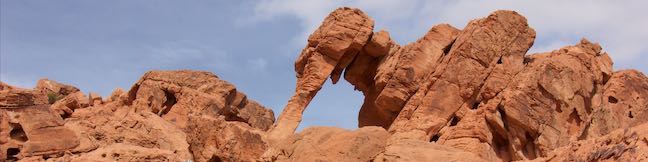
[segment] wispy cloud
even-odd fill
[[[552,0],[548,1],[521,1],[509,0],[476,2],[472,1],[381,1],[366,0],[356,1],[330,1],[322,2],[287,0],[267,0],[256,5],[254,18],[258,20],[267,20],[281,16],[294,16],[301,20],[302,34],[296,37],[300,41],[305,41],[306,37],[316,28],[324,17],[336,7],[345,6],[357,7],[365,11],[376,20],[377,28],[386,28],[399,43],[406,43],[415,40],[425,33],[433,24],[448,23],[461,29],[468,21],[488,15],[492,11],[500,9],[515,10],[526,16],[531,26],[536,29],[538,36],[532,51],[538,52],[576,43],[580,38],[587,38],[595,42],[601,43],[604,49],[609,52],[615,61],[617,67],[630,68],[648,62],[648,56],[644,55],[648,50],[644,40],[648,37],[648,23],[643,15],[648,15],[648,10],[643,9],[643,6],[648,6],[648,1],[567,1]],[[648,69],[640,69],[646,72]]]
[[[181,68],[196,68],[196,66],[206,66],[215,70],[227,71],[233,69],[231,64],[234,61],[228,53],[222,50],[210,46],[202,45],[198,42],[186,41],[175,41],[171,42],[166,42],[153,46],[149,45],[147,48],[147,52],[146,56],[143,60],[147,67],[168,68],[174,69]]]
[[[252,70],[254,71],[261,72],[265,72],[268,64],[266,59],[262,58],[257,58],[253,59],[247,60],[248,67]]]

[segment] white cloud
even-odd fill
[[[247,60],[248,67],[252,70],[254,71],[263,72],[266,70],[267,64],[267,63],[266,59],[262,58],[255,58],[257,59],[253,59]]]
[[[383,28],[389,31],[396,40],[402,44],[416,40],[424,34],[433,24],[446,23],[461,28],[470,20],[483,17],[495,10],[506,9],[518,11],[528,19],[529,23],[538,32],[536,43],[531,51],[536,52],[549,51],[556,48],[577,43],[578,39],[585,38],[601,43],[604,50],[609,52],[614,60],[617,67],[632,68],[625,65],[639,65],[648,63],[648,56],[641,55],[648,52],[648,45],[644,42],[648,37],[648,21],[645,17],[648,13],[644,7],[648,5],[648,1],[560,1],[519,1],[513,0],[491,1],[453,1],[445,2],[423,1],[372,1],[368,0],[354,1],[326,1],[268,0],[261,2],[256,6],[254,15],[252,19],[258,21],[267,21],[280,16],[293,16],[301,20],[302,33],[295,38],[296,44],[295,48],[302,48],[308,35],[318,26],[326,15],[334,9],[341,6],[348,6],[360,8],[376,20],[376,30]]]
[[[197,66],[206,66],[215,70],[227,71],[232,69],[232,64],[231,66],[232,59],[227,52],[205,45],[203,45],[197,42],[189,41],[176,41],[174,42],[167,42],[160,45],[152,46],[147,47],[148,53],[144,63],[145,67],[168,68],[189,68]]]

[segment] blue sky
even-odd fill
[[[648,72],[648,25],[647,12],[648,1],[542,1],[495,1],[483,2],[449,1],[440,2],[424,1],[305,1],[301,0],[237,1],[222,1],[118,0],[110,1],[88,0],[0,0],[0,80],[20,87],[33,87],[39,78],[48,78],[78,86],[83,92],[98,92],[105,96],[118,87],[128,89],[145,71],[157,69],[190,69],[210,71],[234,84],[251,98],[273,109],[277,117],[294,90],[295,78],[293,67],[294,60],[305,45],[307,36],[316,28],[330,11],[341,6],[357,7],[367,12],[376,22],[376,30],[386,29],[398,43],[403,44],[414,41],[424,34],[434,24],[447,23],[461,29],[469,20],[483,17],[497,9],[508,9],[517,11],[526,16],[530,24],[537,32],[537,39],[530,53],[548,51],[567,45],[574,44],[584,37],[601,44],[614,60],[615,70],[632,68]],[[336,85],[326,84],[305,112],[303,126],[322,125],[355,128],[357,124],[357,115],[363,96],[343,80]]]

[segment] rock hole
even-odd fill
[[[450,122],[450,126],[456,126],[458,124],[459,120],[457,116],[456,116],[452,117],[452,118]]]
[[[162,107],[162,111],[161,109],[158,113],[159,116],[162,116],[168,113],[171,109],[177,102],[177,100],[174,93],[168,90],[164,90],[165,95],[166,99],[166,100]]]
[[[225,120],[228,121],[237,121],[245,123],[248,121],[238,116],[238,108],[234,106],[229,106],[229,108],[225,109],[220,109],[222,110],[218,113],[224,116],[225,116]]]
[[[504,110],[503,111],[503,107],[502,105],[498,105],[497,107],[497,111],[500,113],[504,128],[507,130],[508,130],[508,126],[507,126],[508,124],[506,114]]]
[[[608,102],[611,103],[615,104],[616,103],[618,102],[618,99],[612,96],[609,96],[608,98]]]
[[[437,134],[435,135],[433,135],[430,140],[430,142],[437,142],[439,140],[440,136]]]
[[[611,76],[605,73],[602,73],[603,77],[603,84],[606,84],[609,80],[611,77]]]
[[[503,135],[499,135],[501,134],[494,131],[493,132],[493,137],[492,142],[493,146],[492,146],[496,154],[502,162],[503,161],[511,161],[511,157],[509,149],[509,142]]]
[[[502,57],[500,57],[497,62],[497,64],[502,64]]]
[[[113,153],[112,156],[112,157],[117,158],[121,157],[119,156],[121,155],[117,153]]]
[[[526,139],[526,143],[524,145],[524,150],[522,151],[524,156],[528,158],[526,159],[532,160],[536,158],[536,149],[537,147],[535,143],[534,142],[535,140],[532,135],[528,133],[530,132],[526,132],[525,135]]]
[[[221,158],[217,156],[212,156],[209,160],[208,162],[222,162]]]
[[[65,119],[70,117],[71,115],[71,113],[68,113],[64,112],[64,113],[60,115],[62,119]]]
[[[477,102],[473,103],[473,104],[471,108],[473,110],[479,109],[478,108],[480,104],[480,102]]]
[[[25,142],[29,139],[28,138],[21,125],[16,123],[11,123],[12,129],[10,132],[10,138],[21,142]]]
[[[444,55],[450,54],[449,53],[452,47],[456,40],[456,39],[452,41],[449,45],[444,48],[443,49]]]
[[[5,160],[10,161],[17,161],[18,159],[17,157],[20,152],[20,149],[16,148],[10,148],[8,149],[7,150],[7,155],[6,153],[7,159]]]
[[[582,120],[578,114],[577,110],[576,109],[575,107],[572,112],[573,113],[570,113],[568,121],[570,123],[575,124],[579,127],[580,127]]]
[[[632,119],[633,118],[634,118],[632,111],[629,111],[628,117]]]
[[[227,121],[236,121],[240,122],[247,123],[247,120],[244,119],[238,116],[234,115],[229,115],[231,116],[226,116],[225,119]]]
[[[101,153],[101,157],[104,158],[107,156],[104,152],[102,155]]]
[[[561,108],[561,105],[558,101],[556,104],[556,110],[558,113],[562,113],[563,112]]]
[[[528,57],[524,57],[523,61],[523,65],[524,63],[525,65],[533,61],[533,59]]]

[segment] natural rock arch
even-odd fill
[[[340,8],[331,13],[309,38],[307,47],[302,51],[295,64],[297,79],[296,90],[268,135],[270,140],[280,140],[292,135],[300,122],[304,110],[329,76],[335,84],[344,73],[344,78],[364,94],[365,98],[358,117],[359,126],[381,126],[390,132],[388,147],[410,140],[431,142],[474,153],[481,158],[491,160],[528,160],[546,156],[550,151],[575,141],[603,135],[617,128],[636,126],[645,120],[645,111],[633,107],[615,108],[624,105],[647,105],[643,99],[648,95],[648,86],[644,75],[635,71],[612,72],[612,61],[599,45],[584,39],[575,45],[544,53],[525,55],[535,40],[535,32],[527,23],[526,18],[513,11],[496,11],[484,18],[472,20],[461,30],[446,24],[434,25],[424,36],[415,42],[402,46],[393,42],[386,31],[373,32],[373,20],[358,9]],[[632,80],[633,89],[623,88],[617,83]],[[614,97],[623,91],[625,100]],[[619,126],[605,120],[625,123]],[[633,103],[619,104],[622,100]]]

